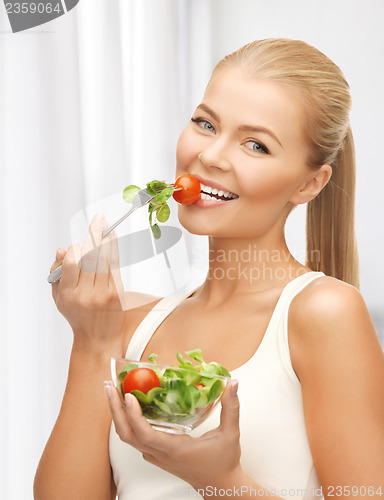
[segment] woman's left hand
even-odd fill
[[[184,480],[196,489],[217,485],[228,482],[229,478],[238,474],[240,468],[239,417],[239,402],[237,394],[237,381],[231,381],[226,388],[221,399],[222,407],[219,426],[197,438],[186,435],[174,435],[154,430],[142,414],[141,408],[136,398],[130,394],[125,394],[125,404],[123,404],[117,390],[112,384],[106,385],[106,391],[116,431],[121,440],[133,446],[141,452],[145,460]]]

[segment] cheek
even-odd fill
[[[284,202],[288,198],[295,192],[299,184],[298,173],[287,164],[281,165],[280,162],[271,162],[265,164],[262,168],[255,165],[253,169],[248,169],[248,176],[238,176],[241,191],[243,196],[247,201],[257,203],[261,201],[270,201],[280,199]]]

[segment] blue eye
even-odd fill
[[[258,141],[257,141],[252,140],[248,141],[244,144],[253,144],[253,145],[250,149],[255,152],[259,152],[263,153],[270,154],[268,148]]]
[[[201,118],[191,118],[191,121],[199,124],[199,126],[205,130],[212,132],[215,130],[211,123]]]

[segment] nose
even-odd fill
[[[228,153],[226,149],[226,144],[224,144],[224,141],[218,139],[205,148],[199,153],[198,157],[203,167],[208,168],[217,168],[223,170],[229,170],[231,167],[231,163],[228,157]]]

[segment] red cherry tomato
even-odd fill
[[[199,383],[195,384],[194,384],[199,390],[203,389],[205,386],[203,384]]]
[[[178,177],[174,184],[175,188],[182,188],[182,190],[173,192],[173,197],[177,202],[183,205],[188,205],[193,203],[200,197],[201,189],[200,182],[194,177],[190,175],[186,174]]]
[[[160,387],[160,381],[156,373],[152,369],[141,367],[130,370],[125,376],[123,382],[123,390],[124,394],[129,393],[134,390],[139,390],[145,394],[151,389],[155,387]]]

